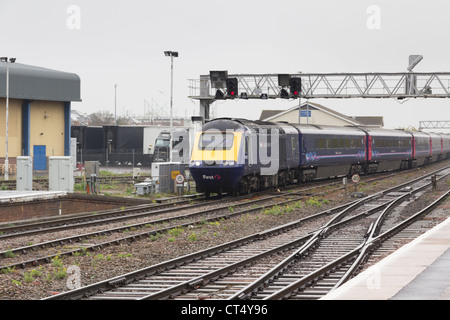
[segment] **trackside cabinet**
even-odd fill
[[[74,187],[73,168],[71,157],[65,156],[54,156],[49,158],[49,191],[60,191],[73,192]]]
[[[18,156],[17,159],[17,165],[16,188],[17,191],[32,191],[33,173],[32,174],[33,167],[33,162],[32,157],[26,156]]]
[[[176,175],[185,175],[185,169],[186,165],[182,163],[176,162],[166,162],[152,163],[151,176],[152,174],[152,181],[155,187],[155,193],[172,193],[176,192],[175,181]]]

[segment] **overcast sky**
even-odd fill
[[[117,0],[69,0],[0,0],[0,56],[17,57],[17,62],[75,73],[80,75],[82,102],[72,103],[73,109],[88,113],[104,110],[114,113],[114,85],[117,84],[117,115],[129,112],[138,115],[143,113],[146,100],[154,109],[165,108],[168,115],[170,96],[170,59],[164,56],[164,50],[179,51],[179,57],[174,60],[174,114],[183,116],[198,113],[199,103],[189,99],[188,79],[196,79],[212,70],[228,70],[230,74],[255,73],[341,72],[406,72],[409,54],[421,54],[425,58],[413,71],[450,71],[450,1],[384,0],[318,0],[314,1],[294,0],[223,1],[209,0],[173,0],[169,1]],[[420,120],[450,120],[450,101],[446,99],[418,99],[400,103],[393,100],[351,99],[312,100],[350,116],[373,115],[384,116],[386,127],[418,126]],[[248,102],[227,101],[213,103],[214,115],[257,119],[263,109],[286,109],[296,103],[279,100]],[[380,10],[374,21],[374,12],[367,9],[375,7]]]

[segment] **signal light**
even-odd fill
[[[286,89],[281,89],[280,94],[280,98],[285,99],[289,99],[289,94]]]
[[[301,78],[299,77],[294,77],[289,80],[290,92],[290,94],[292,98],[298,98],[299,95],[301,90]]]
[[[215,99],[224,99],[224,94],[219,88],[216,92],[215,97]]]
[[[233,98],[237,97],[239,93],[238,90],[238,79],[236,78],[227,78],[226,83],[227,91],[227,95],[232,98]]]

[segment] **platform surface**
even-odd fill
[[[56,197],[65,196],[68,194],[64,191],[13,191],[7,190],[5,191],[0,191],[0,204],[3,203],[21,202],[38,200],[47,199],[52,199]]]
[[[369,268],[337,289],[324,296],[322,300],[450,300],[450,217],[443,222],[385,258],[375,265]]]

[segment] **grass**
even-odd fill
[[[11,251],[13,250],[9,250],[5,252],[4,255],[5,258],[14,258],[16,255]]]
[[[321,199],[317,197],[312,197],[303,203],[302,201],[297,201],[290,204],[282,205],[276,205],[269,208],[265,208],[261,210],[261,213],[268,215],[275,215],[275,216],[293,212],[294,210],[303,208],[304,205],[309,206],[315,206],[320,207],[325,204],[329,204],[329,200],[325,199]]]

